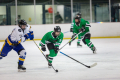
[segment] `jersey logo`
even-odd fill
[[[61,40],[60,38],[59,42],[63,41]]]
[[[21,32],[21,29],[18,29],[19,32]]]

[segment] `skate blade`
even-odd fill
[[[82,48],[82,46],[77,46],[77,48]]]
[[[97,51],[96,49],[93,53],[93,54],[97,54],[96,50]]]
[[[95,52],[93,52],[93,54],[98,54]]]
[[[98,64],[96,63],[94,63],[94,64],[90,66],[90,68],[94,67]]]
[[[18,72],[26,72],[26,70],[24,70],[18,69]]]
[[[48,66],[48,68],[51,68],[51,66]]]

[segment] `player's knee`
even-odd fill
[[[81,36],[79,34],[78,39],[81,39]]]
[[[57,56],[57,52],[54,56],[56,57]]]
[[[90,39],[85,39],[86,44],[89,40]]]
[[[82,40],[85,45],[86,43],[85,39],[84,38],[83,40]]]
[[[51,57],[55,57],[57,53],[56,54],[53,48],[51,51],[50,49],[50,55]]]
[[[20,51],[20,56],[21,58],[25,58],[26,56],[26,52],[27,51],[24,50]]]

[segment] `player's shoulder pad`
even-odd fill
[[[80,19],[84,22],[90,23],[88,21],[82,18]]]
[[[64,37],[64,34],[61,32],[60,36],[63,37]]]
[[[84,18],[81,18],[81,22],[85,24],[83,25],[85,25],[90,23],[88,21],[83,19]]]
[[[16,27],[14,31],[17,33],[21,33],[22,31],[23,30],[19,27]]]
[[[81,21],[87,21],[85,19],[81,18]]]
[[[49,35],[54,31],[50,31],[45,34],[45,35]]]
[[[19,29],[17,30],[20,32],[23,30]]]
[[[52,33],[54,31],[50,31],[47,33]]]
[[[75,19],[73,19],[73,24],[75,21]]]
[[[15,31],[20,32],[22,32],[22,30],[18,25],[15,29]]]

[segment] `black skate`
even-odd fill
[[[18,63],[18,72],[26,72],[26,68],[22,65],[19,65]]]
[[[83,46],[79,43],[77,43],[77,46],[78,48],[81,47]]]
[[[52,64],[48,62],[48,68],[51,68]],[[48,61],[48,55],[47,53],[46,58]]]
[[[71,42],[69,42],[69,46],[71,46]]]
[[[96,53],[96,48],[94,47],[92,47],[92,50],[95,55]]]
[[[0,56],[0,61],[2,58],[2,56]]]
[[[0,54],[0,59],[1,61],[2,57]]]
[[[51,68],[52,66],[52,64],[50,63],[48,63],[48,68]]]

